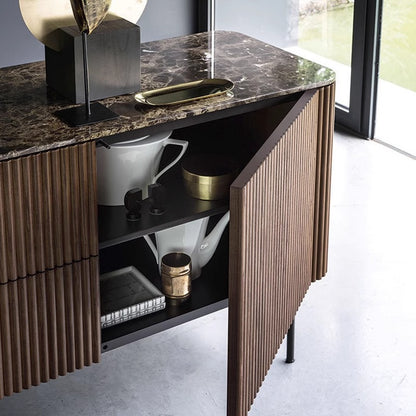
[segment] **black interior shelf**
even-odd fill
[[[180,171],[180,167],[174,167],[160,179],[160,183],[165,186],[167,193],[166,211],[161,215],[156,215],[151,213],[151,203],[150,198],[143,200],[141,218],[137,221],[128,221],[126,218],[126,210],[124,206],[118,206],[114,207],[98,205],[99,238],[99,249],[105,248],[171,227],[204,217],[224,213],[229,209],[229,200],[206,201],[193,198],[187,194],[183,184]]]
[[[143,338],[224,308],[228,306],[228,244],[229,234],[227,228],[222,236],[218,247],[212,259],[203,269],[200,277],[192,281],[192,290],[191,295],[185,302],[176,304],[167,299],[166,309],[131,320],[102,330],[102,352],[109,351],[123,345]],[[154,285],[160,289],[161,285],[158,268],[155,259],[142,237],[135,240],[102,250],[100,258],[101,273],[132,265],[138,268]]]

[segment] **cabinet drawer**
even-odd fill
[[[97,219],[95,174],[95,143],[86,143],[20,158],[0,162],[0,282],[3,283],[58,267],[98,254]]]
[[[98,276],[98,258],[94,257],[89,259],[12,282],[0,285],[0,397],[11,394],[52,379],[99,361],[100,357],[100,324]]]

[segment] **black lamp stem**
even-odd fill
[[[83,56],[84,74],[84,78],[85,100],[85,104],[86,118],[88,119],[91,115],[91,109],[89,93],[89,72],[88,61],[87,38],[88,34],[84,31],[82,34]]]
[[[87,40],[88,35],[87,32],[82,32],[81,35],[82,40],[83,58],[84,80],[85,102],[85,106],[82,105],[63,109],[55,112],[54,114],[69,125],[72,126],[81,126],[88,125],[103,121],[115,119],[118,115],[100,103],[98,102],[90,103],[89,65],[88,63]]]

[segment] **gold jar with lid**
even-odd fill
[[[162,291],[165,295],[167,297],[171,299],[186,299],[191,293],[191,257],[184,253],[169,253],[162,257],[161,264]]]

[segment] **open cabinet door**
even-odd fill
[[[311,282],[326,274],[329,207],[330,172],[333,129],[334,85],[322,89],[305,92],[232,185],[231,192],[229,302],[228,416],[242,416],[247,414],[284,337]]]

